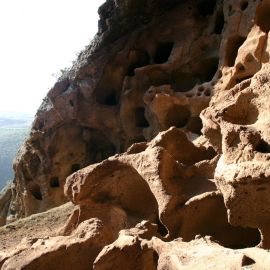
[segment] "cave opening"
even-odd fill
[[[253,259],[245,255],[244,254],[242,261],[242,265],[240,266],[248,266],[252,265],[256,263]]]
[[[95,94],[96,102],[102,105],[111,106],[117,106],[119,102],[119,100],[120,92],[122,88],[123,80],[122,67],[116,67],[112,66],[114,67],[108,67],[105,69],[103,74],[97,86],[96,87],[94,94]]]
[[[208,82],[212,80],[214,76],[217,71],[219,63],[219,58],[215,57],[211,58],[207,58],[201,61],[203,62],[200,63],[201,71],[200,75],[201,79],[201,82]]]
[[[270,19],[269,21],[270,15],[270,3],[267,1],[262,1],[262,2],[258,7],[256,13],[255,23],[261,28],[261,30],[267,33],[270,31]]]
[[[39,185],[33,182],[32,181],[29,185],[29,189],[30,193],[34,196],[34,198],[38,200],[42,200],[43,199],[40,187]]]
[[[208,97],[211,96],[211,91],[208,87],[204,92],[204,95]]]
[[[176,105],[172,107],[171,107],[168,111],[165,118],[165,123],[166,128],[168,128],[172,126],[174,126],[178,128],[182,128],[186,126],[190,117],[190,111],[188,106],[182,105]]]
[[[166,43],[162,43],[158,44],[154,57],[154,63],[159,64],[161,64],[167,62],[171,54],[174,44],[173,42],[168,42]]]
[[[149,127],[149,124],[146,118],[145,117],[145,108],[143,107],[137,107],[136,109],[135,107],[134,113],[135,119],[135,123],[136,127],[145,128]]]
[[[224,27],[224,22],[225,24],[224,18],[224,14],[222,9],[220,9],[217,13],[216,15],[215,26],[214,30],[215,34],[221,34]]]
[[[101,89],[98,91],[97,92],[96,97],[96,101],[100,104],[101,104],[109,106],[117,106],[118,102],[117,92],[113,89],[108,88],[105,90],[106,89]]]
[[[60,187],[59,178],[57,177],[52,177],[50,180],[50,187],[55,188]]]
[[[156,225],[157,224],[158,228],[158,232],[162,237],[166,237],[164,236],[168,235],[168,231],[165,225],[161,224],[163,223],[161,222],[159,217],[157,217],[155,221]]]
[[[71,169],[71,173],[74,173],[78,171],[78,169],[79,171],[81,167],[80,164],[75,163],[77,164],[72,164]]]
[[[191,117],[189,120],[188,125],[187,123],[187,128],[190,132],[200,135],[202,134],[201,129],[202,131],[203,126],[201,118],[198,116],[196,117]]]
[[[128,68],[127,75],[130,76],[134,76],[135,74],[135,69],[138,68],[143,67],[149,65],[151,60],[149,55],[146,51],[138,50],[134,52],[131,53],[134,54],[130,57],[135,58],[132,62]]]
[[[200,1],[196,1],[198,2],[197,7],[199,14],[203,16],[213,15],[215,8],[217,0],[198,0]]]
[[[233,67],[235,65],[235,61],[238,53],[239,48],[240,48],[246,39],[245,37],[239,36],[237,35],[230,38],[227,43],[226,50],[226,63],[229,67]]]
[[[261,239],[259,230],[254,228],[245,228],[238,226],[233,226],[228,223],[227,210],[224,204],[223,197],[220,195],[213,196],[207,196],[199,201],[192,201],[189,205],[185,207],[186,211],[186,216],[184,221],[181,225],[179,233],[179,237],[183,237],[183,241],[190,241],[196,237],[196,235],[206,236],[206,235],[210,236],[221,245],[224,247],[234,249],[241,249],[243,248],[254,247],[259,244]],[[214,220],[210,217],[215,216]]]
[[[174,75],[173,82],[173,84],[172,85],[175,92],[186,92],[192,89],[196,84],[200,83],[200,80],[192,75],[191,74],[187,74],[182,73]]]
[[[248,1],[246,0],[242,0],[240,4],[240,7],[242,11],[246,10],[248,6]]]
[[[158,269],[158,267],[159,255],[154,249],[153,252],[153,260],[154,266],[155,268],[153,269]]]
[[[74,107],[74,102],[71,100],[69,100],[69,103],[71,107]]]
[[[256,151],[262,153],[270,153],[270,146],[266,141],[262,140],[256,145],[255,150]]]
[[[117,96],[116,98],[116,93],[113,91],[107,95],[104,100],[103,104],[105,105],[112,106],[116,106],[118,103]]]

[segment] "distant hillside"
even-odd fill
[[[22,114],[10,112],[1,112],[0,110],[0,127],[15,127],[30,126],[31,122],[33,121],[33,117],[30,115],[26,114]]]
[[[13,171],[12,166],[13,160],[20,146],[26,138],[29,132],[32,119],[31,117],[23,115],[22,116],[13,114],[13,115],[2,114],[0,117],[0,191],[4,187],[5,183],[13,178]]]
[[[23,126],[27,125],[27,121],[23,119],[12,119],[4,118],[0,117],[0,127],[4,127],[17,126]]]

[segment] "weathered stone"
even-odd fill
[[[81,223],[72,235],[68,237],[61,236],[45,239],[35,239],[29,240],[25,239],[16,251],[12,250],[9,254],[8,251],[3,258],[0,252],[0,264],[2,270],[17,270],[21,269],[28,270],[41,269],[39,270],[52,269],[61,269],[59,270],[74,269],[82,270],[90,269],[93,262],[103,246],[113,241],[113,239],[109,229],[104,227],[101,221],[97,219],[91,219]]]
[[[270,94],[270,45],[269,30],[270,2],[266,0],[258,1],[238,0],[162,1],[108,0],[99,10],[100,17],[99,31],[93,42],[80,56],[69,72],[58,81],[45,98],[34,121],[30,137],[22,147],[14,164],[15,174],[14,187],[6,191],[0,198],[1,224],[51,208],[70,200],[76,205],[74,210],[58,236],[28,240],[0,254],[0,269],[120,269],[269,269],[269,253],[261,248],[270,249],[270,201],[269,197],[270,185],[269,155],[270,151],[269,104]]]
[[[216,6],[211,2],[209,16],[193,1],[129,1],[107,1],[99,12],[101,17],[99,33],[90,47],[83,52],[68,74],[60,79],[49,92],[37,113],[30,136],[22,148],[15,162],[15,184],[16,192],[12,198],[12,206],[9,215],[9,221],[43,211],[66,202],[63,192],[65,178],[75,171],[88,165],[102,161],[114,154],[124,152],[135,142],[149,141],[162,131],[174,126],[186,132],[192,140],[201,134],[202,123],[199,114],[209,103],[217,76],[220,44],[222,39],[221,29],[215,34],[212,29],[223,5],[218,1]],[[137,31],[129,32],[142,25]]]

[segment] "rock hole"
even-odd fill
[[[255,151],[262,153],[270,153],[270,146],[266,141],[262,140],[257,144],[256,148],[255,146]]]
[[[242,259],[242,266],[248,266],[256,263],[255,262],[255,261],[251,258],[245,255],[244,255]]]
[[[148,75],[147,81],[145,85],[146,90],[147,89],[152,86],[159,86],[169,84],[167,85],[171,84],[172,79],[170,75],[166,72],[158,67],[156,67],[151,70],[149,70]]]
[[[177,74],[173,75],[173,83],[172,85],[175,92],[186,92],[192,89],[195,85],[199,83],[200,81],[199,79],[195,77],[190,74],[186,74],[180,73],[182,74]]]
[[[205,96],[210,96],[211,94],[211,90],[210,89],[206,89],[204,93]]]
[[[156,223],[158,226],[158,233],[163,237],[164,237],[168,234],[168,230],[167,229],[161,222],[159,218],[160,217],[157,217],[156,222]]]
[[[240,7],[242,11],[246,10],[246,9],[248,6],[248,1],[245,0],[241,1],[240,6]]]
[[[103,102],[101,102],[102,104],[110,106],[116,106],[118,103],[117,96],[116,98],[116,93],[112,91],[112,92],[108,94],[105,98]]]
[[[135,118],[135,123],[136,127],[144,128],[149,127],[149,124],[146,118],[145,117],[145,108],[141,107],[137,107],[139,108],[135,108],[134,114]]]
[[[203,127],[201,118],[199,116],[197,117],[191,117],[189,120],[188,125],[187,123],[187,128],[190,132],[200,135],[202,134],[201,129],[202,131],[202,127]]]
[[[199,0],[197,5],[198,13],[199,11],[200,15],[205,16],[211,15],[215,12],[214,11],[216,4],[217,1],[215,0]]]
[[[60,187],[59,178],[57,177],[52,177],[50,180],[50,185],[53,189],[54,188]]]
[[[165,126],[168,128],[172,126],[174,126],[178,128],[183,128],[187,123],[190,117],[190,111],[188,107],[189,106],[177,105],[173,107],[172,107],[169,109],[165,118]]]
[[[102,74],[94,91],[95,98],[97,103],[104,105],[110,106],[114,106],[118,105],[124,78],[125,74],[123,70],[123,66],[115,63],[119,60],[113,59],[111,59],[104,68]],[[128,59],[127,59],[126,63],[129,63]],[[88,96],[88,94],[85,95]]]
[[[243,249],[256,246],[260,243],[261,239],[260,235],[259,230],[251,228],[244,228],[240,227],[236,226],[238,227],[234,227],[236,231],[238,230],[237,235],[235,235],[235,238],[239,238],[237,242],[239,243],[235,243],[228,245],[223,245],[226,247],[233,249]]]
[[[69,102],[70,106],[74,107],[74,102],[71,100],[69,100]]]
[[[203,92],[204,91],[204,87],[202,86],[201,85],[198,89],[198,91]]]
[[[71,173],[74,173],[78,171],[79,169],[80,171],[80,166],[81,168],[80,164],[72,164],[71,169]]]
[[[219,58],[215,57],[211,58],[207,58],[202,60],[199,64],[197,68],[198,71],[197,71],[200,77],[202,83],[204,82],[208,82],[212,80],[214,76],[217,71],[219,62]]]
[[[95,163],[99,163],[100,162],[104,159],[103,155],[104,154],[100,151],[96,153],[95,157],[94,161],[95,159]]]
[[[138,68],[145,66],[150,64],[150,57],[148,53],[144,51],[139,51],[133,51],[129,54],[131,54],[132,62],[129,67],[127,73],[128,76],[134,76],[135,74],[135,69]]]
[[[230,67],[234,66],[236,57],[237,57],[238,51],[238,50],[244,42],[246,38],[241,36],[233,36],[227,41],[226,52],[226,64]]]
[[[215,34],[221,34],[224,26],[224,17],[223,10],[221,9],[217,12],[216,17],[215,24],[215,28],[214,30]]]
[[[222,196],[218,195],[217,196],[207,197],[199,201],[195,201],[190,203],[186,208],[186,216],[181,225],[181,229],[179,233],[179,237],[183,237],[183,241],[190,241],[195,238],[195,236],[199,234],[203,236],[207,235],[212,236],[214,240],[218,241],[221,245],[225,247],[234,249],[252,247],[256,246],[260,241],[260,234],[258,229],[249,228],[245,228],[233,226],[228,223],[227,213]],[[199,211],[194,212],[195,205],[199,207]],[[210,218],[215,215],[215,219]]]
[[[157,48],[156,52],[154,56],[154,63],[159,64],[161,64],[167,62],[170,56],[171,52],[173,48],[174,43],[172,42],[169,42],[165,43],[160,43]]]
[[[153,251],[153,260],[155,268],[156,269],[158,269],[158,263],[159,257],[158,253],[154,250]]]
[[[262,2],[258,7],[256,13],[255,23],[261,28],[261,30],[267,33],[270,31],[270,19],[269,21],[270,15],[270,5],[269,1],[262,1]]]
[[[42,200],[42,194],[40,188],[41,187],[37,184],[33,182],[31,182],[31,184],[29,186],[29,190],[34,197],[38,200]]]
[[[245,71],[245,67],[241,64],[237,67],[238,71],[242,72]]]

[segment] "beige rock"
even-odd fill
[[[0,256],[0,264],[2,270],[18,270],[22,269],[26,270],[43,269],[58,269],[62,270],[71,269],[79,269],[77,270],[91,269],[91,266],[95,258],[104,245],[110,243],[113,239],[109,229],[105,228],[100,220],[96,219],[91,219],[81,223],[73,234],[69,237],[61,236],[44,239],[24,240],[21,245],[16,251],[12,250],[10,254],[6,254],[4,258]]]
[[[269,269],[268,264],[270,259],[268,251],[263,250],[256,248],[252,248],[239,250],[235,250],[222,247],[217,243],[212,241],[210,237],[198,237],[194,240],[190,242],[184,242],[179,238],[169,242],[165,242],[155,236],[150,240],[146,240],[141,238],[137,235],[127,231],[122,231],[116,241],[110,245],[106,246],[98,255],[94,263],[94,270],[113,269],[123,269],[123,266],[127,266],[127,269],[176,269],[182,269],[189,270],[200,269],[204,270],[209,269],[218,269],[222,270],[233,269]]]
[[[202,110],[208,106],[218,71],[219,49],[224,22],[221,2],[216,7],[212,2],[207,13],[194,2],[165,4],[161,1],[148,1],[143,6],[146,10],[142,13],[141,3],[132,0],[118,1],[109,0],[100,10],[100,31],[90,47],[80,54],[79,58],[69,73],[62,77],[49,92],[37,113],[32,129],[30,137],[22,147],[14,164],[15,174],[15,191],[8,216],[9,221],[43,211],[66,202],[63,190],[66,177],[83,167],[100,162],[112,155],[126,151],[133,143],[149,141],[162,131],[174,126],[188,133],[191,139],[200,136],[202,124],[199,115]],[[141,25],[145,26],[137,30]]]
[[[188,140],[184,132],[175,128],[171,128],[167,131],[162,132],[148,144],[138,149],[136,144],[128,150],[128,154],[116,155],[101,163],[87,167],[71,175],[67,180],[65,190],[67,196],[80,207],[74,213],[66,227],[66,233],[74,230],[79,222],[96,216],[115,231],[115,238],[120,229],[130,228],[145,218],[153,223],[157,224],[159,234],[167,239],[173,239],[180,236],[186,241],[192,240],[197,234],[210,235],[216,240],[221,242],[224,246],[231,247],[244,247],[257,245],[260,240],[258,231],[256,230],[230,226],[227,221],[227,216],[222,197],[216,190],[213,179],[217,159],[213,150],[202,145],[197,146]],[[194,152],[194,156],[187,155]]]
[[[108,0],[100,9],[99,33],[67,74],[60,79],[47,95],[36,116],[30,137],[20,150],[14,165],[15,173],[14,188],[6,192],[0,199],[1,224],[51,208],[70,200],[77,205],[61,232],[49,238],[27,239],[20,244],[0,253],[1,269],[91,269],[93,264],[96,269],[269,269],[269,257],[270,237],[269,161],[270,145],[269,104],[270,94],[270,47],[269,30],[270,2],[266,0],[258,1],[239,0],[217,1],[211,0],[189,1],[158,1]]]

